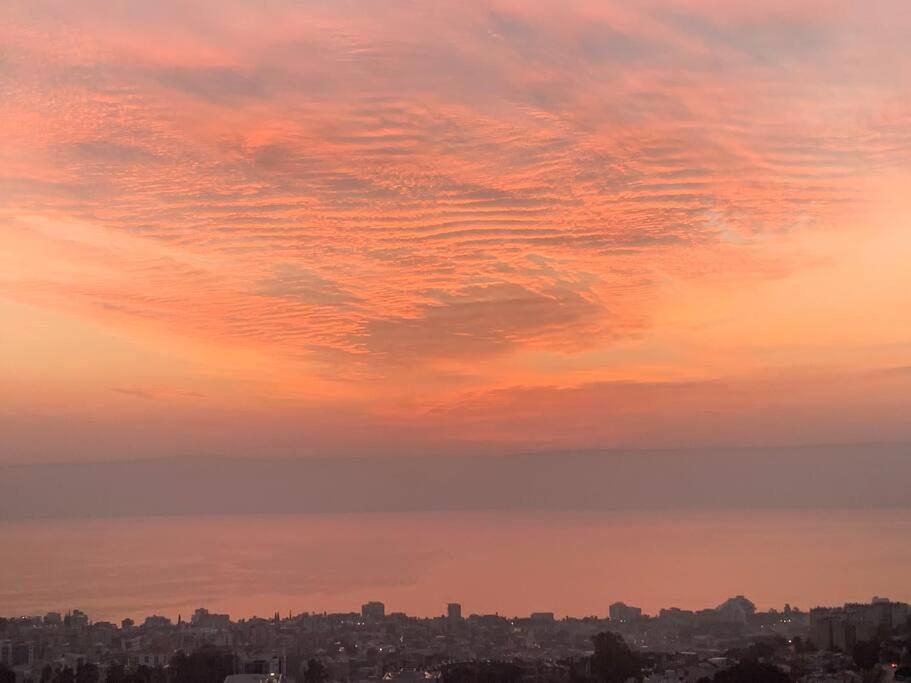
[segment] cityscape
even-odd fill
[[[882,683],[911,680],[911,606],[876,596],[870,602],[804,609],[791,605],[760,612],[748,598],[738,594],[715,607],[693,611],[669,607],[649,616],[637,607],[616,601],[600,616],[558,618],[550,611],[526,615],[464,614],[459,603],[448,603],[439,617],[420,618],[389,610],[381,601],[366,602],[358,612],[289,614],[237,620],[201,607],[187,616],[150,615],[138,622],[126,617],[119,624],[94,620],[80,609],[0,619],[0,683],[217,683],[282,681],[286,683],[367,683],[373,681],[489,681],[559,683],[636,680],[642,683],[737,683]]]

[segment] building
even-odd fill
[[[838,650],[842,652],[850,652],[857,641],[857,629],[856,618],[853,613],[845,609],[815,608],[810,611],[810,627],[809,638],[817,647],[823,650]]]
[[[285,671],[287,667],[284,656],[277,653],[259,655],[251,658],[241,657],[240,666],[240,673],[249,674],[254,674],[264,676],[281,676]]]
[[[383,603],[378,601],[371,601],[362,605],[361,612],[362,617],[369,620],[382,620],[385,616],[385,607]]]
[[[142,653],[133,653],[128,656],[128,663],[132,666],[145,666],[151,668],[167,666],[170,660],[170,655],[165,653],[155,653],[146,652]]]
[[[158,615],[153,615],[145,618],[143,626],[147,628],[163,628],[172,626],[170,618]]]
[[[197,608],[190,620],[191,626],[200,628],[227,629],[230,624],[230,618],[228,614],[222,614],[212,613],[204,608]]]
[[[449,603],[447,606],[447,616],[449,621],[454,622],[461,621],[462,617],[461,606],[459,603]]]
[[[0,640],[0,663],[10,668],[22,666],[31,666],[35,660],[35,647],[33,643],[18,643],[8,639]]]
[[[716,608],[715,611],[720,618],[727,622],[733,623],[744,624],[755,614],[756,610],[754,603],[742,595],[738,595],[730,598]]]
[[[905,623],[909,613],[908,604],[893,602],[885,598],[874,597],[871,603],[848,603],[839,608],[818,607],[810,610],[809,621],[809,638],[819,648],[825,650],[838,650],[849,654],[856,642],[875,640],[891,632],[896,625]]]
[[[622,622],[631,621],[641,618],[642,614],[641,608],[627,605],[622,602],[615,602],[609,606],[609,616],[612,621],[618,621]]]
[[[78,609],[74,609],[71,613],[67,614],[64,618],[64,625],[71,628],[86,628],[89,624],[89,618],[85,613]]]

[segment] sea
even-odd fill
[[[442,615],[448,602],[462,603],[464,613],[519,615],[545,611],[561,616],[606,615],[610,603],[621,600],[655,614],[662,607],[693,609],[715,606],[731,595],[747,595],[760,609],[842,604],[847,601],[868,601],[875,595],[911,602],[911,510],[773,510],[574,512],[452,512],[373,514],[204,516],[0,522],[0,616],[33,615],[79,608],[96,621],[159,615],[185,619],[199,606],[234,618],[358,610],[363,601],[384,601],[387,611],[423,616]]]

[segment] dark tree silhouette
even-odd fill
[[[787,642],[784,638],[775,638],[773,639],[765,639],[751,643],[745,648],[736,648],[727,651],[726,656],[732,659],[740,661],[745,660],[759,660],[772,658],[777,650],[786,646]]]
[[[794,651],[798,654],[816,653],[819,650],[813,641],[809,639],[804,639],[799,636],[795,636],[792,641]]]
[[[129,673],[122,679],[122,683],[168,683],[168,675],[162,667],[151,668],[145,665],[141,665],[135,670]]]
[[[78,666],[75,676],[75,683],[98,683],[100,680],[100,671],[97,665],[93,663],[83,663]]]
[[[72,669],[68,667],[64,667],[59,670],[56,673],[53,680],[53,683],[75,683],[75,675]]]
[[[203,647],[187,655],[182,651],[177,653],[170,661],[170,683],[222,683],[227,676],[234,673],[235,667],[234,656],[230,653],[215,647]],[[145,666],[145,681],[152,680],[152,670]]]
[[[716,674],[714,678],[714,683],[790,683],[789,677],[780,669],[772,665],[750,660],[746,660]]]
[[[127,675],[123,666],[123,665],[118,662],[113,662],[108,668],[105,678],[105,683],[127,683]]]
[[[591,660],[591,673],[594,680],[600,683],[625,683],[629,678],[641,679],[641,663],[639,657],[630,649],[621,636],[610,632],[602,632],[592,638],[595,650]]]
[[[328,673],[325,667],[319,659],[315,658],[311,658],[308,662],[306,670],[304,674],[304,683],[323,683],[328,680]]]
[[[523,670],[517,665],[505,662],[466,662],[449,665],[442,670],[442,683],[517,683],[522,680]]]
[[[879,644],[872,641],[858,641],[854,646],[852,653],[852,657],[857,667],[863,671],[869,671],[879,662]]]

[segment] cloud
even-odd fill
[[[15,7],[0,28],[4,49],[0,99],[0,296],[101,327],[170,359],[176,347],[205,348],[186,370],[202,388],[221,381],[229,402],[241,402],[268,366],[267,399],[280,401],[304,387],[375,407],[418,390],[424,415],[468,389],[488,398],[516,386],[549,386],[554,411],[588,392],[616,407],[609,389],[568,390],[623,378],[671,380],[722,376],[718,363],[753,369],[760,346],[815,363],[815,350],[793,351],[779,317],[784,304],[808,297],[807,307],[823,308],[836,279],[781,298],[756,296],[747,314],[727,304],[727,297],[861,254],[876,221],[901,221],[908,207],[885,211],[886,197],[902,196],[911,155],[904,3],[883,1],[874,13],[847,3],[659,3],[451,2],[415,3],[280,3],[262,7],[228,0],[215,12],[176,3],[80,4],[79,11],[33,3]],[[749,339],[720,335],[724,317],[762,321]],[[23,351],[17,363],[39,385],[42,365]],[[103,384],[146,387],[147,379],[127,373]],[[898,350],[886,360],[872,350],[867,364],[908,365]],[[883,299],[864,277],[855,288],[871,303]],[[895,302],[881,306],[880,321],[894,320]],[[540,396],[515,391],[530,411]],[[892,328],[880,335],[894,342],[905,334]],[[240,362],[249,352],[269,363]],[[648,389],[616,389],[637,397]]]
[[[168,389],[154,389],[143,387],[109,387],[110,391],[135,398],[150,400],[165,398],[181,397],[196,398],[202,398],[206,396],[200,392]]]
[[[148,150],[136,145],[115,142],[108,140],[98,139],[100,140],[86,140],[78,143],[72,148],[72,152],[88,162],[99,162],[107,164],[132,164],[141,165],[155,161],[155,155]]]
[[[163,85],[216,103],[227,103],[246,98],[261,98],[267,96],[262,76],[235,69],[223,67],[211,67],[209,68],[175,68],[161,71],[158,77]]]
[[[276,267],[273,275],[260,281],[259,293],[265,296],[288,299],[308,304],[340,307],[356,303],[358,299],[333,282],[319,276],[302,267],[291,264],[281,264]]]
[[[146,399],[151,399],[156,398],[156,394],[153,392],[142,388],[126,387],[111,387],[110,390],[118,393],[137,398]]]
[[[367,326],[364,343],[369,352],[385,359],[406,363],[428,357],[467,357],[502,352],[515,345],[532,343],[545,337],[551,331],[583,328],[597,318],[602,311],[600,304],[586,297],[585,293],[568,286],[554,286],[537,293],[512,283],[502,282],[468,287],[455,292],[428,293],[434,302],[420,306],[416,316],[384,319],[371,321]]]

